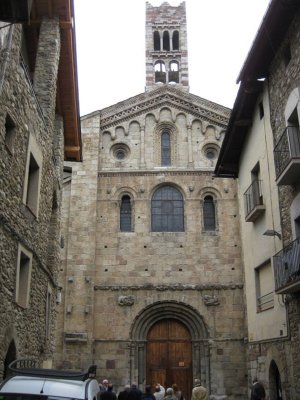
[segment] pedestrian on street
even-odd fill
[[[154,396],[156,400],[162,400],[164,397],[164,393],[165,395],[164,391],[161,390],[161,387],[158,383],[155,387]]]
[[[177,400],[177,398],[174,394],[174,392],[173,388],[167,388],[166,391],[166,393],[164,397],[164,400]]]
[[[153,394],[151,390],[151,386],[150,385],[146,385],[145,387],[145,391],[142,395],[142,400],[155,400],[155,396]]]
[[[128,398],[128,394],[130,389],[130,385],[125,385],[123,390],[119,392],[117,399],[120,400],[127,400]]]
[[[99,385],[100,389],[100,392],[104,392],[107,391],[108,387],[108,381],[109,380],[105,379],[101,382],[103,383]]]
[[[100,392],[100,400],[117,400],[117,398],[116,394],[113,390],[113,386],[110,382],[107,387],[107,390],[105,391]]]
[[[251,390],[251,400],[264,400],[266,396],[264,386],[259,382],[257,378],[254,378]]]
[[[174,391],[174,394],[177,398],[177,400],[184,400],[184,397],[182,392],[178,387],[178,385],[174,383],[173,385],[172,383],[172,387]]]
[[[195,379],[194,383],[194,387],[192,391],[192,395],[191,400],[208,400],[208,394],[207,390],[203,385],[202,387],[200,379]]]
[[[127,400],[142,400],[142,391],[138,388],[136,383],[132,383],[130,390],[129,389]]]

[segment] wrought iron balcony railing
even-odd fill
[[[300,236],[284,248],[273,257],[273,262],[275,278],[275,289],[276,293],[290,293],[300,291]]]
[[[278,185],[290,185],[294,183],[300,176],[300,131],[299,127],[293,126],[288,126],[284,131],[274,149],[274,153],[276,176],[276,180]]]
[[[246,222],[253,222],[265,211],[265,207],[263,203],[263,200],[261,180],[256,179],[252,183],[245,192],[244,194],[244,198],[246,215],[245,220],[246,218]]]

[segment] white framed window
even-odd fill
[[[32,253],[26,249],[19,243],[18,250],[17,264],[16,279],[16,303],[24,308],[28,308],[29,304],[29,298],[31,281],[32,261]]]
[[[257,312],[262,312],[274,307],[274,280],[272,270],[271,262],[269,259],[267,262],[261,265],[255,269],[256,298],[257,306]]]
[[[27,159],[25,173],[24,185],[23,198],[23,202],[30,210],[35,216],[38,216],[39,204],[39,197],[41,180],[42,162],[42,154],[33,136],[30,135],[27,155]]]

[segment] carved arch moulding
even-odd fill
[[[173,319],[185,325],[189,331],[191,336],[193,360],[193,377],[201,377],[202,382],[208,386],[209,372],[209,353],[208,328],[205,323],[203,318],[198,311],[191,306],[182,302],[170,301],[163,301],[154,303],[144,308],[135,318],[131,326],[130,337],[131,344],[130,348],[131,354],[131,360],[130,377],[131,381],[137,381],[141,386],[146,378],[146,357],[147,335],[151,327],[156,323],[165,319]]]

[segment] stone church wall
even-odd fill
[[[201,375],[212,393],[244,396],[246,392],[245,364],[243,279],[235,181],[212,178],[213,161],[205,158],[203,150],[208,143],[220,146],[223,126],[203,121],[169,107],[158,108],[149,113],[141,114],[101,130],[101,119],[97,113],[82,118],[83,149],[83,164],[68,163],[72,168],[71,180],[65,184],[63,221],[66,240],[63,253],[61,285],[63,289],[63,300],[60,306],[56,360],[57,367],[83,368],[92,363],[97,363],[97,379],[111,378],[116,390],[135,380],[142,386],[145,382],[140,367],[144,359],[134,336],[135,322],[149,307],[169,305],[194,310],[203,323],[203,337],[197,340],[201,349],[199,358],[195,357],[193,372]],[[184,201],[184,232],[151,232],[151,198],[156,188],[169,183],[182,193]],[[163,169],[159,164],[158,128],[165,125],[173,128],[173,165]],[[203,200],[206,193],[214,196],[216,211],[216,229],[212,232],[205,231],[203,224]],[[132,232],[120,232],[120,200],[124,193],[132,197]],[[113,152],[114,146],[126,144],[130,148],[124,160],[117,160]],[[194,144],[189,151],[189,143]]]

